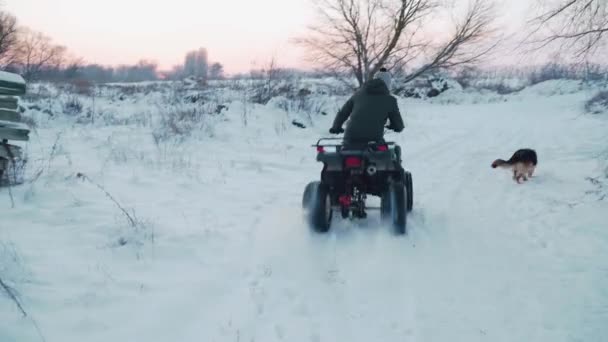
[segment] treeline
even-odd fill
[[[518,79],[532,85],[551,80],[570,80],[593,81],[608,81],[608,66],[602,64],[592,63],[570,63],[548,62],[542,65],[530,66],[487,67],[486,68],[474,67],[467,67],[455,70],[448,75],[458,80],[461,85],[466,86],[473,80],[493,79],[497,80],[502,79]]]
[[[188,77],[193,77],[203,84],[212,79],[222,79],[224,75],[224,66],[218,62],[210,62],[207,51],[204,47],[187,53],[182,64],[174,67],[168,71],[160,70],[156,62],[143,59],[133,65],[108,66],[86,63],[82,58],[78,58],[72,55],[65,46],[53,42],[52,38],[41,32],[34,31],[20,24],[15,16],[0,9],[0,70],[21,74],[27,81],[64,81],[79,80],[97,83],[154,81],[164,79],[182,79]]]

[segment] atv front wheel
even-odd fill
[[[330,194],[327,186],[319,182],[313,182],[310,189],[310,197],[308,219],[310,226],[317,232],[324,233],[328,231],[330,227],[333,213],[333,211]]]

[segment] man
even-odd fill
[[[388,128],[400,133],[404,128],[404,124],[400,112],[396,98],[390,94],[391,79],[391,75],[385,68],[381,68],[374,78],[365,83],[343,106],[337,114],[333,124],[329,131],[331,134],[339,134],[344,132],[344,145],[362,143],[366,144],[371,141],[384,142],[384,130],[387,119],[390,121]],[[400,163],[400,149],[397,145],[396,150],[398,160]],[[350,119],[345,130],[341,127],[350,116]]]

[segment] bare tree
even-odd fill
[[[406,82],[431,71],[477,62],[493,48],[495,44],[481,48],[482,44],[492,31],[491,25],[494,20],[492,4],[485,0],[472,0],[463,18],[455,24],[454,31],[446,41],[435,46],[429,36],[424,34],[424,28],[433,15],[440,9],[439,1],[433,0],[315,0],[320,17],[320,22],[310,27],[310,35],[296,39],[296,43],[302,45],[311,53],[310,58],[316,63],[336,73],[347,73],[353,75],[360,85],[369,79],[382,67],[390,69],[403,69],[415,60],[427,60],[406,76]]]
[[[193,76],[199,79],[204,83],[206,83],[208,78],[209,70],[208,51],[204,48],[197,49],[199,50],[189,52],[185,57],[184,66],[184,72],[186,76]]]
[[[17,45],[18,41],[18,32],[17,19],[12,15],[6,12],[0,11],[0,65],[4,66],[12,63],[15,56],[15,49]]]
[[[216,80],[221,79],[224,77],[224,68],[222,64],[218,62],[216,62],[211,65],[209,72],[209,78],[212,79]]]
[[[554,43],[559,44],[560,48],[569,49],[574,52],[576,57],[584,57],[597,52],[598,48],[605,42],[605,38],[608,31],[608,2],[605,0],[560,0],[555,4],[548,6],[541,4],[541,15],[534,18],[531,22],[535,27],[530,37],[533,37],[540,33],[542,38],[533,38],[531,43],[540,43],[539,47],[542,48]]]
[[[42,33],[33,31],[28,29],[24,29],[19,43],[18,54],[18,62],[22,68],[22,73],[25,78],[29,80],[34,79],[45,69],[60,68],[64,62],[67,49],[63,46],[55,45],[50,38]]]
[[[64,78],[68,79],[69,80],[74,79],[80,76],[81,69],[83,68],[85,63],[83,58],[77,57],[71,57],[66,59],[65,66],[65,70],[63,70]]]
[[[260,69],[252,69],[250,72],[250,79],[260,81],[262,82],[253,82],[255,85],[254,89],[253,102],[261,104],[265,104],[273,97],[281,77],[282,70],[277,66],[276,57],[272,56],[269,62]]]

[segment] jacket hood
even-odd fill
[[[368,94],[377,95],[388,95],[391,93],[390,92],[386,84],[383,80],[379,79],[372,79],[367,82],[363,87],[363,91]]]

